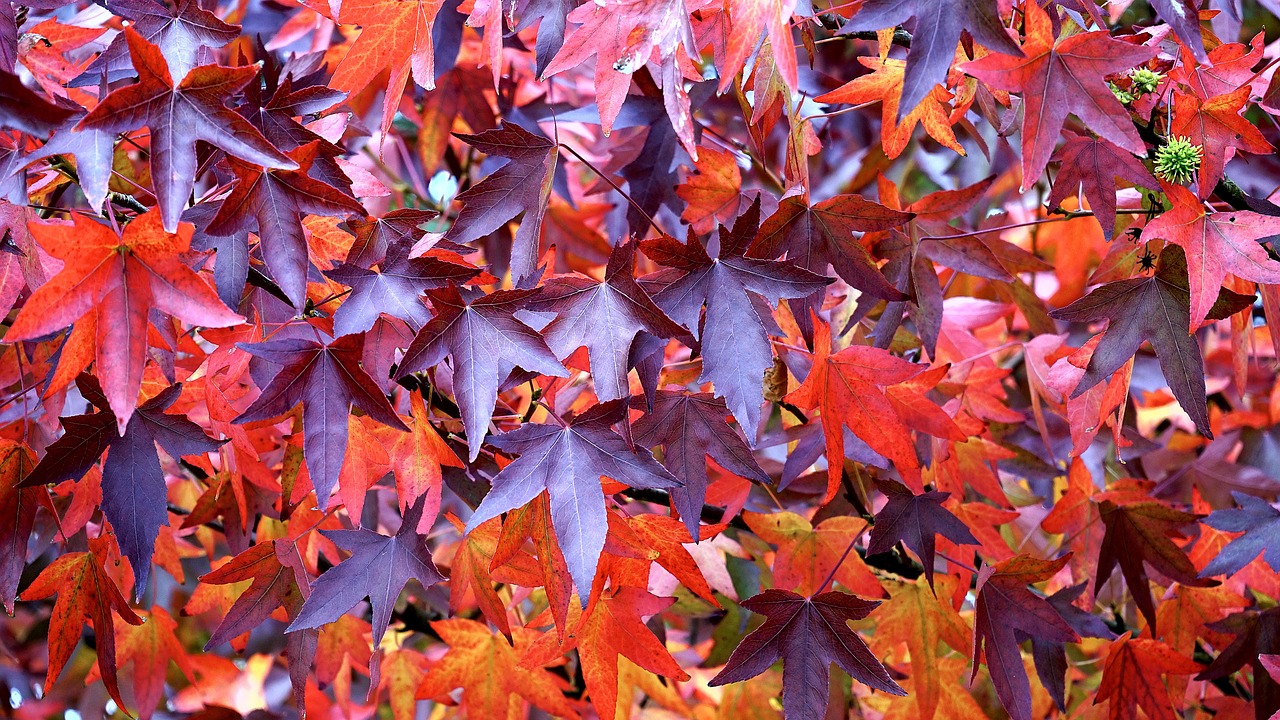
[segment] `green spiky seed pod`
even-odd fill
[[[1132,95],[1138,96],[1155,92],[1159,84],[1163,80],[1164,75],[1144,67],[1133,70],[1130,76],[1132,83]]]
[[[1187,137],[1172,137],[1156,151],[1155,172],[1159,178],[1169,182],[1184,185],[1189,182],[1200,167],[1203,150],[1201,146],[1193,144]]]
[[[1120,88],[1113,83],[1109,83],[1109,86],[1114,96],[1123,104],[1127,105],[1133,102],[1134,96],[1130,93]]]

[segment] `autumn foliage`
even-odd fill
[[[1280,365],[1280,187],[1280,3],[1271,0],[326,0],[0,1],[0,601],[0,714],[7,718],[387,719],[601,718],[949,720],[1234,720],[1280,718]]]

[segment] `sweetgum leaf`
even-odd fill
[[[746,252],[759,226],[760,206],[758,197],[730,230],[722,226],[719,235],[719,251],[713,259],[694,236],[684,245],[667,235],[640,244],[647,256],[675,271],[666,281],[666,287],[652,295],[656,303],[675,321],[690,331],[701,342],[704,366],[700,381],[713,383],[716,396],[724,398],[749,439],[755,437],[763,401],[762,383],[766,372],[774,365],[769,337],[773,322],[765,303],[775,304],[783,298],[805,297],[827,285],[830,280],[787,262],[746,257]]]
[[[1146,147],[1130,119],[1127,111],[1114,96],[1104,79],[1104,75],[1122,72],[1151,59],[1155,49],[1130,44],[1111,38],[1106,31],[1083,32],[1059,41],[1054,38],[1049,16],[1039,3],[1029,3],[1025,9],[1026,38],[1019,54],[999,51],[963,65],[963,71],[996,88],[1021,92],[1024,102],[1022,170],[1024,191],[1038,181],[1049,161],[1067,115],[1074,114],[1096,134],[1133,154],[1145,155]]]
[[[876,31],[901,25],[909,19],[913,19],[911,48],[908,54],[897,120],[901,122],[938,84],[945,83],[962,31],[968,31],[975,40],[989,49],[1011,56],[1022,57],[1023,53],[1009,35],[1000,18],[997,4],[978,0],[867,0],[842,28],[840,32]]]
[[[643,332],[658,338],[669,338],[684,335],[684,330],[667,317],[635,280],[635,243],[629,242],[617,246],[612,253],[602,283],[582,276],[563,275],[548,279],[537,296],[528,304],[530,310],[555,312],[557,317],[541,331],[548,345],[558,358],[565,359],[580,347],[587,347],[597,397],[602,401],[624,399],[630,395],[627,377],[631,355],[639,334]]]
[[[1137,277],[1105,284],[1072,304],[1051,312],[1052,317],[1073,322],[1094,322],[1108,318],[1109,324],[1072,396],[1077,397],[1108,378],[1132,358],[1145,340],[1151,342],[1171,390],[1202,434],[1211,437],[1205,393],[1203,360],[1198,340],[1187,332],[1190,321],[1190,296],[1186,255],[1179,245],[1167,245],[1160,255],[1155,274],[1150,277]],[[1252,299],[1220,287],[1215,304],[1206,312],[1215,319],[1226,317],[1252,304]]]
[[[220,446],[222,442],[209,438],[199,426],[182,416],[163,413],[178,399],[182,385],[172,385],[142,405],[133,413],[122,434],[116,432],[116,417],[95,378],[82,374],[77,380],[81,393],[99,408],[99,412],[62,418],[65,434],[49,446],[45,455],[20,485],[26,487],[81,478],[106,450],[107,458],[102,468],[102,512],[111,523],[121,550],[130,560],[135,576],[135,598],[140,599],[145,591],[151,568],[152,554],[160,526],[168,524],[167,489],[157,450],[157,443],[172,458],[201,455]]]
[[[425,540],[416,530],[425,502],[425,496],[405,511],[399,531],[393,536],[388,537],[367,529],[322,531],[324,535],[352,555],[325,573],[314,583],[311,593],[285,632],[293,632],[313,628],[335,621],[362,600],[368,597],[373,611],[373,640],[375,646],[380,642],[389,624],[391,615],[400,592],[410,579],[417,580],[423,589],[445,579],[437,569]]]
[[[479,456],[497,400],[499,386],[515,368],[557,377],[567,377],[568,373],[538,333],[515,317],[515,313],[524,307],[537,291],[525,290],[499,291],[471,299],[466,299],[455,285],[426,292],[436,315],[417,334],[405,353],[399,367],[401,377],[439,365],[447,356],[452,359],[455,400],[460,408],[470,453],[469,461],[474,462]]]
[[[659,390],[651,410],[636,422],[633,429],[638,443],[650,447],[661,444],[664,448],[663,465],[684,484],[670,491],[675,506],[694,540],[700,540],[700,518],[708,483],[706,461],[708,457],[730,472],[766,485],[771,480],[757,463],[741,430],[728,423],[729,411],[723,400],[708,393],[693,393]],[[634,399],[631,406],[635,407],[639,404]]]
[[[734,651],[724,669],[709,682],[712,687],[747,680],[764,672],[780,659],[783,663],[783,707],[786,718],[812,720],[825,717],[828,703],[829,666],[833,662],[859,682],[893,695],[906,695],[847,622],[867,617],[881,603],[834,591],[807,598],[785,590],[771,589],[743,602],[741,606],[768,618],[762,626],[744,639]]]
[[[146,126],[151,132],[150,166],[159,207],[166,231],[173,233],[195,183],[197,170],[196,141],[202,140],[240,159],[274,169],[295,170],[299,164],[275,148],[246,120],[225,105],[257,76],[257,68],[205,65],[191,70],[176,83],[162,51],[130,26],[124,32],[139,82],[112,91],[82,119],[77,128],[119,133]]]
[[[520,455],[493,478],[493,488],[468,521],[467,533],[489,519],[532,502],[544,489],[550,496],[551,518],[560,547],[583,604],[587,602],[607,532],[607,511],[600,478],[605,477],[637,488],[664,489],[679,487],[682,483],[654,460],[647,450],[631,447],[609,427],[623,419],[627,406],[619,400],[592,407],[563,426],[529,423],[489,440],[503,452]]]
[[[303,339],[275,339],[257,343],[241,343],[238,348],[280,367],[252,405],[234,419],[236,423],[264,421],[286,414],[299,403],[303,404],[304,455],[320,507],[327,507],[347,450],[349,410],[353,404],[382,424],[407,432],[408,428],[394,411],[381,391],[360,365],[364,339],[363,335],[348,335],[325,343]]]

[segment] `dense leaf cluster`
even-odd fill
[[[0,625],[0,681],[8,717],[624,718],[1260,718],[1280,715],[1280,384],[1279,206],[1280,74],[1275,1],[875,0],[813,4],[788,0],[106,0],[0,2],[0,593],[11,619]]]

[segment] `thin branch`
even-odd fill
[[[646,220],[660,235],[666,235],[665,231],[659,226],[651,215],[646,211],[627,193],[610,178],[574,149],[567,144],[559,143],[558,147],[567,151],[577,158],[627,200]]]

